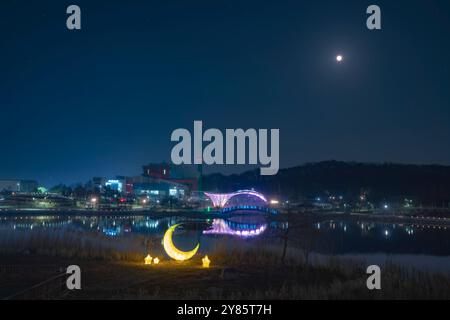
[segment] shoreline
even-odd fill
[[[96,217],[100,216],[111,217],[148,217],[156,219],[175,217],[186,217],[196,219],[228,218],[238,216],[244,216],[247,214],[237,213],[206,212],[197,210],[166,210],[162,211],[146,210],[95,210],[75,209],[71,210],[45,209],[18,209],[10,210],[0,209],[0,219],[5,219],[9,217],[22,217],[26,216],[30,217],[45,216],[49,217],[56,216],[77,216]],[[355,220],[361,220],[382,223],[394,223],[398,224],[405,223],[413,224],[416,223],[434,226],[445,226],[450,227],[450,217],[437,217],[417,216],[376,214],[372,213],[351,213],[329,212],[301,213],[285,213],[281,212],[277,215],[272,215],[261,213],[256,214],[274,221],[286,221],[309,220],[313,223],[321,222],[325,220],[338,220],[342,219]]]

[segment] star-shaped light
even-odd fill
[[[205,268],[209,268],[210,262],[211,262],[207,255],[205,255],[205,256],[202,260],[202,266]]]
[[[144,259],[145,266],[146,265],[151,265],[153,258],[148,254]]]

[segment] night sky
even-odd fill
[[[0,0],[0,134],[1,140],[0,177],[34,179],[47,186],[63,183],[86,182],[91,176],[138,175],[144,163],[170,161],[170,133],[178,127],[192,130],[193,120],[202,120],[206,128],[280,128],[280,167],[330,159],[373,162],[428,163],[450,164],[450,1],[343,1],[244,1],[240,0],[214,1],[53,1]],[[80,5],[82,12],[82,31],[69,31],[66,27],[66,7],[71,4]],[[366,27],[366,7],[377,3],[382,9],[382,31],[369,31]],[[237,166],[207,169],[227,173],[245,169]],[[336,63],[336,54],[345,56],[343,63]]]

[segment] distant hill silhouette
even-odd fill
[[[415,165],[384,163],[378,164],[332,161],[326,161],[315,163],[309,163],[299,166],[280,170],[276,176],[261,176],[259,170],[254,170],[228,176],[217,174],[203,176],[203,190],[228,192],[236,190],[253,188],[264,193],[275,196],[283,195],[285,197],[293,199],[308,198],[326,194],[341,195],[348,197],[358,197],[362,189],[368,191],[372,201],[380,201],[384,199],[399,199],[407,197],[417,200],[425,204],[443,205],[447,206],[450,199],[450,166],[432,165]]]

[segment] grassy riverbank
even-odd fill
[[[450,276],[408,269],[390,264],[382,266],[382,290],[369,291],[366,286],[367,275],[363,264],[356,261],[336,259],[332,257],[320,265],[308,264],[298,259],[288,259],[283,264],[277,255],[265,250],[235,250],[218,253],[210,256],[212,264],[210,269],[201,268],[201,257],[197,256],[188,262],[178,262],[163,258],[160,264],[148,266],[143,264],[142,256],[108,256],[88,259],[73,257],[69,259],[56,256],[28,255],[29,256],[4,255],[0,256],[2,263],[0,286],[0,293],[4,298],[41,282],[64,270],[67,265],[78,264],[82,271],[82,290],[67,292],[63,295],[57,292],[52,294],[36,290],[27,298],[70,299],[450,299]],[[20,299],[21,295],[14,297]]]

